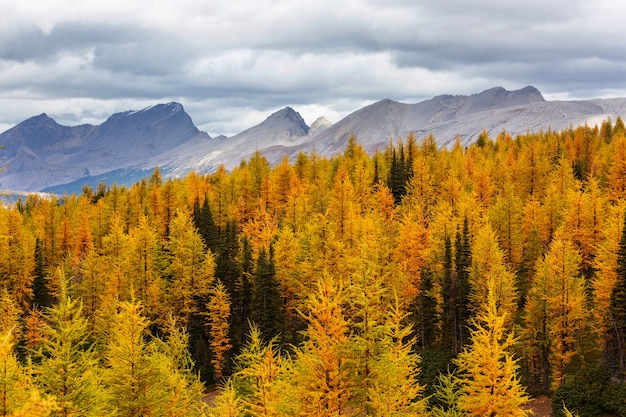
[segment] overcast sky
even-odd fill
[[[548,99],[577,99],[626,96],[626,50],[623,28],[626,21],[626,3],[622,0],[314,0],[303,1],[245,0],[0,0],[0,132],[31,116],[45,112],[61,124],[100,123],[113,112],[140,109],[160,102],[181,101],[197,126],[212,135],[237,133],[265,119],[269,114],[288,105],[298,110],[309,125],[321,114],[334,122],[360,107],[384,98],[413,103],[442,94],[473,94],[498,85],[510,90],[536,85]]]

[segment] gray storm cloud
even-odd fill
[[[150,2],[95,1],[85,8],[66,1],[55,2],[54,10],[45,0],[1,2],[10,15],[0,26],[0,127],[6,127],[43,111],[68,123],[95,122],[99,115],[171,100],[181,101],[189,109],[196,124],[213,135],[237,133],[271,112],[286,105],[297,106],[310,124],[321,113],[335,120],[364,104],[384,98],[414,102],[440,94],[470,94],[499,84],[510,89],[532,84],[548,95],[587,98],[626,93],[623,86],[626,73],[626,50],[620,47],[621,24],[626,16],[626,5],[616,1],[459,1],[386,1],[378,0],[342,2],[257,1],[161,2],[156,6]]]

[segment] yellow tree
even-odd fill
[[[286,387],[282,382],[285,371],[283,364],[283,359],[280,354],[275,338],[266,343],[262,341],[262,336],[257,326],[252,323],[250,331],[249,339],[236,361],[237,372],[233,376],[233,383],[237,390],[242,393],[241,398],[244,407],[249,414],[256,417],[278,417],[286,414],[284,408],[288,399]]]
[[[602,237],[601,230],[606,211],[605,199],[596,179],[590,178],[587,182],[585,189],[569,190],[566,194],[566,204],[564,210],[563,217],[562,236],[567,238],[574,244],[582,258],[581,268],[588,278],[591,274],[593,262],[597,248],[601,241]]]
[[[129,247],[127,255],[129,279],[132,283],[138,300],[144,303],[149,314],[148,318],[164,317],[163,307],[165,303],[165,283],[161,276],[163,257],[161,247],[158,238],[158,231],[155,226],[150,224],[146,215],[141,215],[137,226],[129,231]]]
[[[164,330],[164,336],[151,339],[147,347],[147,358],[155,376],[151,382],[152,387],[157,393],[157,402],[149,415],[173,417],[204,417],[206,406],[203,401],[204,393],[204,387],[194,369],[194,363],[187,348],[189,344],[189,337],[186,331],[177,325],[176,321],[170,316]]]
[[[103,379],[108,392],[108,403],[109,409],[114,411],[115,416],[139,416],[152,415],[161,400],[159,391],[154,383],[157,378],[157,372],[151,364],[147,353],[146,332],[148,321],[142,316],[140,303],[122,302],[119,306],[119,311],[113,319],[113,323],[105,356],[105,362],[107,366]]]
[[[333,223],[337,237],[345,242],[349,248],[354,244],[355,234],[355,225],[354,221],[358,211],[355,203],[353,186],[346,168],[342,165],[337,172],[334,179],[334,184],[330,196],[328,211],[328,217]]]
[[[107,271],[107,264],[104,257],[93,250],[86,254],[80,265],[79,272],[80,279],[73,288],[84,304],[84,314],[91,319],[90,325],[94,325],[93,321],[104,302],[112,302],[119,297],[119,288],[115,287],[115,291],[111,291],[110,283],[115,279],[113,274]]]
[[[517,269],[522,259],[522,236],[521,232],[522,214],[522,203],[516,192],[511,184],[507,184],[497,197],[495,202],[490,208],[489,213],[492,226],[497,235],[507,263],[513,269]]]
[[[315,417],[332,417],[351,414],[347,411],[350,401],[352,384],[350,380],[347,348],[349,324],[343,316],[342,305],[345,301],[343,289],[332,276],[325,274],[319,278],[316,291],[308,296],[304,316],[309,326],[304,330],[305,340],[295,353],[294,376],[293,382],[303,415]]]
[[[595,315],[599,321],[600,328],[603,334],[611,334],[614,330],[610,312],[611,295],[617,281],[617,273],[619,242],[623,232],[624,219],[626,216],[626,200],[618,200],[615,205],[610,206],[607,211],[607,215],[601,233],[603,238],[597,250],[597,255],[594,260],[595,275],[592,282],[594,298],[594,311]],[[606,338],[600,338],[600,342],[606,347]]]
[[[538,263],[534,280],[529,291],[526,312],[527,345],[540,355],[538,361],[539,372],[543,375],[541,381],[545,388],[549,374],[554,388],[564,384],[568,366],[579,351],[580,343],[584,335],[587,314],[586,309],[585,286],[584,280],[579,274],[581,258],[571,242],[558,238],[552,242],[549,252]],[[546,354],[550,366],[549,370],[545,369],[546,365]]]
[[[613,202],[626,197],[626,136],[619,134],[614,139],[612,142],[611,163],[608,174],[609,197]]]
[[[232,347],[228,336],[229,330],[229,322],[231,306],[229,295],[221,281],[218,278],[212,288],[207,307],[207,319],[206,319],[211,340],[210,345],[213,355],[211,362],[213,366],[215,380],[219,380],[222,378],[226,352]]]
[[[24,226],[21,213],[14,207],[0,209],[0,284],[6,287],[14,300],[22,309],[26,308],[32,296],[32,284],[35,266],[34,252],[35,246],[35,239],[29,229]]]
[[[398,227],[395,247],[393,259],[398,262],[402,270],[415,290],[419,287],[421,272],[426,264],[426,259],[429,246],[429,232],[422,212],[420,208],[412,210],[407,210],[401,220]],[[387,228],[392,229],[388,225]]]
[[[196,231],[186,211],[178,210],[171,223],[168,244],[169,265],[167,270],[172,280],[168,293],[170,307],[177,317],[182,325],[187,325],[191,317],[200,311],[206,303],[210,287],[213,281],[215,262],[210,251],[206,252],[205,246],[200,236]]]
[[[529,399],[521,382],[518,375],[518,365],[512,351],[516,341],[512,331],[507,330],[506,319],[507,312],[499,313],[495,288],[490,284],[484,308],[478,315],[474,323],[474,328],[471,332],[471,345],[465,348],[454,361],[460,370],[461,394],[458,400],[460,408],[466,411],[467,415],[479,417],[488,416],[494,417],[498,416],[523,417],[531,413],[522,407]]]
[[[489,225],[485,224],[477,233],[472,248],[472,262],[469,279],[470,283],[470,308],[475,314],[487,310],[488,295],[493,298],[498,314],[506,316],[507,325],[511,324],[516,308],[517,295],[514,275],[504,261],[504,255],[499,247],[496,235]]]
[[[100,416],[104,412],[103,391],[99,382],[100,378],[97,359],[93,349],[93,345],[88,342],[89,332],[88,320],[83,316],[83,307],[81,301],[70,298],[67,294],[64,281],[62,279],[59,303],[46,311],[46,321],[42,328],[43,339],[37,354],[39,361],[34,367],[38,383],[44,392],[53,396],[56,400],[59,408],[58,416]]]
[[[0,336],[0,416],[4,416],[11,415],[19,409],[29,397],[29,393],[32,388],[32,383],[30,377],[20,364],[14,352],[14,337],[13,333],[16,327],[15,323],[10,329],[2,329]]]
[[[403,324],[409,314],[404,312],[396,295],[388,309],[388,313],[385,319],[382,347],[379,357],[372,364],[370,382],[367,392],[368,407],[372,415],[390,417],[401,417],[426,416],[426,400],[420,397],[424,387],[419,384],[417,378],[419,374],[419,356],[412,351],[415,339],[411,338],[412,328]]]
[[[572,170],[571,164],[567,158],[561,157],[553,170],[548,176],[546,184],[546,194],[543,200],[546,214],[548,219],[548,227],[550,239],[552,238],[556,230],[561,223],[567,194],[569,191],[576,188],[577,183]]]
[[[243,416],[244,410],[242,401],[235,388],[231,379],[220,390],[218,395],[215,399],[213,405],[208,410],[209,417],[239,417]]]
[[[280,284],[280,292],[283,296],[284,312],[285,316],[283,333],[283,340],[289,340],[293,345],[297,344],[297,335],[302,326],[302,320],[297,311],[303,307],[303,301],[308,290],[303,279],[302,263],[300,253],[301,249],[301,241],[289,227],[282,227],[274,244],[274,255],[276,279]]]
[[[549,171],[550,171],[549,160],[539,135],[535,134],[522,135],[523,144],[518,162],[516,166],[517,170],[516,175],[516,187],[522,197],[529,196],[539,196],[543,195],[545,187],[545,181]]]
[[[89,251],[94,248],[93,236],[92,232],[91,223],[93,215],[90,200],[84,193],[78,199],[78,205],[73,220],[72,228],[73,230],[73,238],[72,247],[75,249],[73,255],[80,259]]]

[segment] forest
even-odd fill
[[[555,416],[626,415],[626,128],[620,118],[599,125],[513,136],[504,131],[492,138],[484,131],[473,145],[438,148],[434,136],[391,138],[387,147],[369,155],[353,136],[340,156],[324,157],[314,151],[271,167],[259,152],[228,173],[222,166],[210,174],[191,173],[183,178],[165,179],[157,167],[151,176],[131,186],[85,187],[80,195],[49,196],[33,195],[0,207],[0,416],[528,416],[528,399],[541,394],[551,396]]]

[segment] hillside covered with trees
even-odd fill
[[[80,195],[45,198],[34,195],[0,209],[0,415],[110,416],[365,416],[526,416],[529,396],[545,392],[553,397],[558,416],[564,405],[583,416],[607,412],[626,416],[626,130],[621,119],[595,126],[510,137],[505,131],[493,139],[484,133],[469,148],[438,149],[433,136],[418,140],[412,135],[390,143],[386,149],[369,156],[353,136],[342,155],[330,159],[311,152],[271,167],[259,152],[233,170],[164,180],[156,168],[152,176],[128,188],[101,184],[96,190],[86,187]],[[220,391],[209,405],[203,400],[208,388]]]

